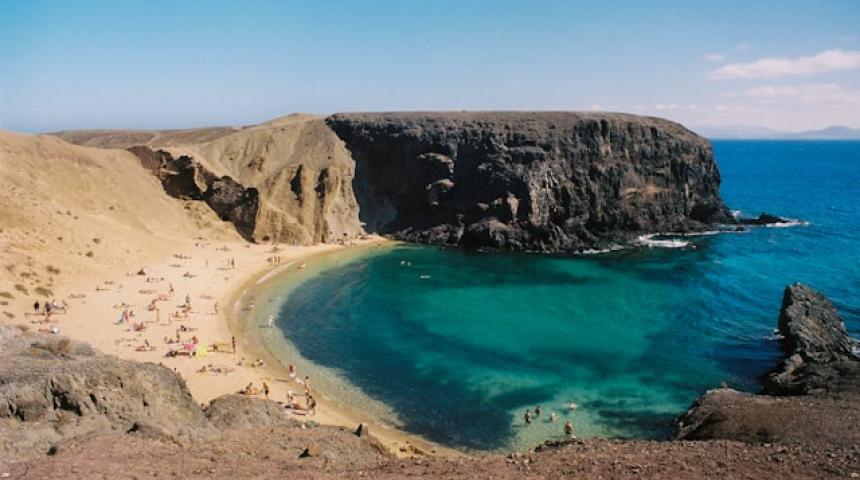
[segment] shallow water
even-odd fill
[[[724,383],[749,391],[757,388],[756,379],[779,358],[778,344],[769,338],[776,322],[783,286],[803,280],[833,298],[853,334],[860,328],[860,215],[860,142],[714,142],[716,158],[723,174],[723,196],[731,207],[751,216],[765,211],[810,222],[794,228],[758,228],[746,233],[683,238],[691,243],[685,248],[628,250],[586,257],[480,254],[427,247],[407,246],[367,251],[356,257],[335,258],[311,272],[270,287],[268,311],[277,312],[277,329],[265,334],[269,346],[297,361],[342,402],[370,411],[428,439],[461,449],[524,449],[561,434],[564,419],[571,419],[579,435],[660,438],[671,433],[671,421],[705,390]],[[522,413],[540,404],[544,413],[525,428]],[[569,399],[580,405],[573,413],[564,408]],[[559,419],[550,423],[549,412],[557,412]]]

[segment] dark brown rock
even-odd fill
[[[707,140],[674,123],[660,119],[621,114],[557,112],[478,112],[474,113],[411,113],[335,114],[326,121],[345,143],[356,163],[354,186],[360,217],[370,231],[409,241],[511,250],[574,251],[602,246],[646,232],[687,231],[734,220],[718,195],[720,177]]]
[[[785,287],[778,325],[786,358],[778,368],[763,380],[764,392],[772,394],[799,394],[821,389],[834,389],[856,380],[860,363],[853,353],[854,343],[847,333],[844,322],[831,302],[817,291],[799,283]]]
[[[755,395],[724,388],[713,390],[700,397],[677,422],[677,438],[695,440],[725,439],[752,442],[816,441],[826,444],[854,444],[860,440],[858,405],[860,390],[860,362],[852,353],[853,344],[836,309],[826,297],[805,285],[795,284],[785,288],[779,320],[779,328],[786,356],[779,366],[763,380],[763,394]]]
[[[154,151],[146,146],[134,146],[127,150],[137,156],[143,166],[159,178],[166,193],[171,196],[179,199],[204,201],[222,220],[233,223],[238,233],[248,240],[253,242],[260,200],[258,190],[254,188],[247,188],[229,176],[218,177],[192,158],[184,155],[174,159],[170,153],[163,150]]]

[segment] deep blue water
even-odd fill
[[[776,324],[783,287],[800,280],[826,293],[838,306],[852,334],[860,330],[860,142],[714,141],[714,152],[723,177],[722,195],[731,208],[751,217],[763,211],[810,222],[794,228],[758,228],[749,232],[687,238],[692,244],[682,249],[635,249],[588,257],[482,254],[410,245],[374,252],[311,277],[281,301],[277,325],[304,358],[333,370],[358,390],[394,409],[403,428],[444,444],[467,449],[522,449],[560,435],[564,419],[572,419],[580,436],[660,438],[671,433],[671,421],[705,390],[726,383],[739,389],[756,390],[756,378],[773,366],[779,357],[778,344],[768,337]],[[531,425],[523,427],[522,412],[539,404],[545,412]],[[569,399],[580,405],[572,414],[564,407]],[[549,411],[558,412],[560,420],[548,422]]]

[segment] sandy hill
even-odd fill
[[[211,210],[195,202],[183,202],[167,197],[157,179],[144,170],[136,157],[126,151],[79,147],[48,135],[32,136],[0,131],[0,219],[0,258],[0,282],[18,296],[41,293],[61,283],[66,284],[81,274],[126,272],[140,267],[141,259],[166,254],[171,246],[181,242],[191,242],[196,238],[236,240],[238,236],[232,226],[218,219]]]
[[[362,232],[358,219],[356,202],[351,183],[355,167],[346,148],[321,117],[305,114],[293,114],[250,127],[219,127],[183,130],[157,131],[103,130],[59,132],[53,135],[73,143],[110,148],[126,148],[141,145],[170,152],[175,157],[188,155],[205,170],[217,176],[228,176],[246,188],[256,189],[259,193],[259,204],[256,210],[252,238],[257,241],[277,241],[294,244],[306,244],[356,236]]]

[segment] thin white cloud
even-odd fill
[[[860,68],[860,51],[846,51],[838,49],[823,51],[813,56],[806,56],[794,58],[768,57],[753,62],[728,64],[714,70],[709,73],[710,78],[719,80],[734,79],[748,79],[777,78],[786,76],[809,75],[833,71]]]
[[[718,53],[710,53],[706,55],[705,54],[704,59],[707,61],[717,63],[721,63],[725,61],[726,59],[725,55]]]
[[[843,92],[842,86],[834,83],[827,83],[823,84],[787,85],[768,85],[751,88],[743,91],[742,95],[746,97],[763,98],[779,98],[805,96],[813,95],[817,96],[838,94]]]
[[[741,52],[745,52],[751,50],[751,46],[748,42],[743,42],[738,44],[735,48],[735,50]]]

